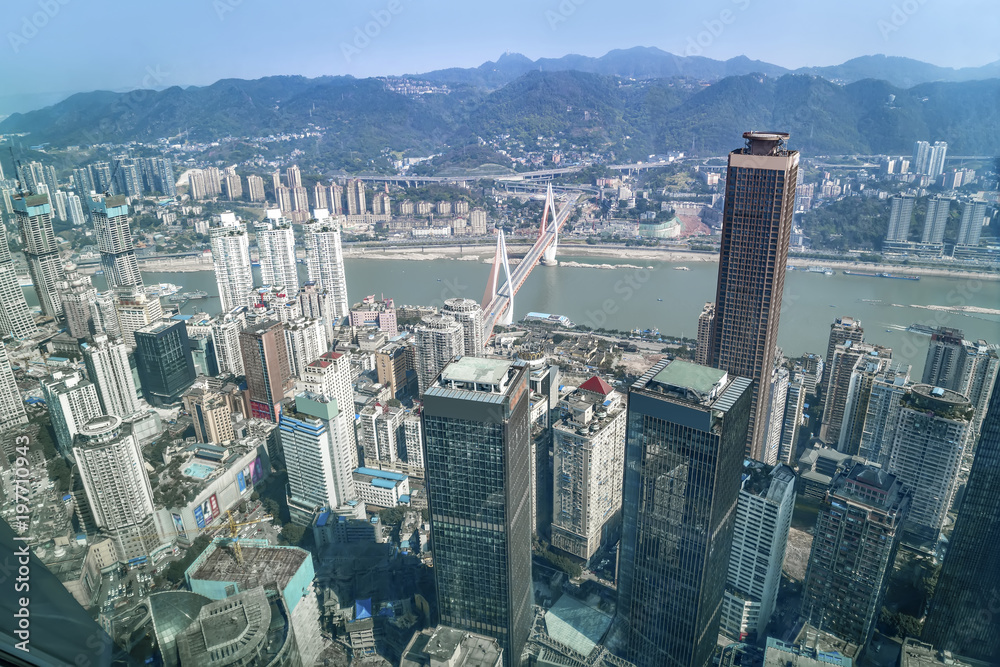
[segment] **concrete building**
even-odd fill
[[[298,655],[284,665],[313,665],[322,651],[323,643],[320,634],[320,613],[316,593],[313,587],[315,571],[311,554],[306,550],[295,547],[269,545],[265,540],[245,540],[241,550],[243,562],[238,562],[231,549],[222,547],[218,541],[212,543],[195,560],[185,573],[185,577],[192,592],[216,601],[226,601],[239,594],[257,589],[263,584],[268,599],[278,601],[288,627],[288,642],[293,638]],[[242,632],[240,637],[249,638],[248,633]],[[196,660],[195,664],[205,664],[203,660]],[[221,613],[233,613],[226,610]]]
[[[281,402],[294,385],[282,323],[268,320],[248,327],[239,333],[240,347],[246,379],[251,412],[251,417],[277,422],[280,418]]]
[[[427,490],[435,557],[434,573],[440,621],[467,631],[479,631],[496,638],[504,653],[504,667],[517,666],[531,626],[531,592],[530,441],[527,366],[505,360],[464,357],[448,364],[424,393],[423,431],[425,441]]]
[[[913,638],[908,637],[903,641],[900,654],[899,667],[937,667],[947,665],[954,667],[991,667],[991,663],[955,655],[951,650],[939,649],[932,645]]]
[[[465,355],[464,340],[464,329],[452,316],[439,313],[422,317],[421,324],[414,328],[414,336],[417,359],[417,372],[420,392],[422,393],[431,386],[435,378],[445,366],[449,362],[457,356]]]
[[[323,209],[316,209],[313,213],[314,220],[304,224],[304,239],[309,279],[321,290],[327,290],[332,298],[333,311],[328,317],[336,322],[348,316],[349,306],[341,240],[341,229],[339,221],[330,216],[329,212]]]
[[[219,292],[222,312],[227,312],[236,307],[244,305],[244,296],[253,286],[249,248],[249,242],[246,225],[230,212],[220,214],[219,222],[211,228],[209,233],[215,274]]]
[[[822,425],[820,431],[820,438],[831,445],[835,444],[840,447],[842,431],[846,434],[848,425],[845,420],[849,417],[849,403],[856,389],[859,375],[871,364],[875,367],[875,374],[885,369],[891,361],[891,349],[865,343],[847,341],[836,346],[830,367]]]
[[[125,196],[98,197],[87,197],[91,218],[93,222],[97,243],[97,248],[101,255],[101,264],[110,288],[130,286],[142,287],[143,283],[136,258],[128,216],[129,212],[128,201]]]
[[[803,422],[806,389],[803,374],[796,370],[791,374],[791,378],[788,382],[778,458],[779,462],[791,466],[797,452],[800,429]]]
[[[257,175],[252,174],[247,176],[247,189],[248,197],[250,202],[264,202],[266,198],[264,187],[264,182],[263,178]]]
[[[935,592],[927,615],[922,638],[940,649],[965,655],[994,665],[1000,662],[1000,614],[988,610],[995,609],[996,593],[1000,588],[1000,551],[995,547],[1000,541],[1000,516],[996,510],[1000,505],[1000,390],[995,385],[982,428],[981,435],[961,503],[957,509],[957,519]]]
[[[107,326],[117,324],[118,333],[128,346],[135,347],[135,332],[160,320],[162,316],[162,307],[158,298],[148,296],[143,288],[138,286],[127,286],[118,288],[113,291],[113,301],[115,316],[113,320],[109,317],[104,319],[104,332],[110,335],[115,335]],[[95,313],[95,324],[98,319]]]
[[[213,346],[215,350],[216,361],[220,374],[229,374],[241,377],[244,373],[239,334],[245,325],[245,309],[241,307],[223,314],[212,322],[211,327]]]
[[[22,398],[12,369],[5,342],[0,339],[0,432],[12,427],[28,423],[28,419]]]
[[[823,386],[824,394],[829,394],[834,358],[837,346],[847,342],[858,343],[864,342],[864,331],[860,321],[852,317],[838,317],[831,325],[826,356],[824,360],[824,374],[825,380]]]
[[[877,350],[861,358],[856,364],[851,379],[845,402],[839,437],[837,445],[838,449],[852,455],[859,452],[864,435],[872,391],[876,381],[884,383],[901,374],[908,377],[910,366],[899,363],[895,364],[886,356],[888,351]]]
[[[0,302],[5,305],[0,310],[0,338],[10,336],[15,339],[20,340],[30,337],[37,333],[37,328],[21,287],[6,236],[0,246]]]
[[[57,293],[62,304],[67,331],[70,336],[78,339],[88,337],[91,333],[93,315],[90,305],[96,300],[97,290],[93,287],[90,277],[77,273],[75,264],[67,264],[65,268],[66,272],[64,279],[56,282]]]
[[[551,526],[551,545],[587,562],[602,548],[609,546],[620,537],[622,490],[627,412],[625,398],[595,375],[560,401],[558,407],[559,416],[552,426],[553,519]]]
[[[114,291],[108,290],[103,292],[98,292],[91,306],[92,324],[95,335],[106,335],[110,338],[114,339],[122,337],[115,299]],[[130,343],[134,346],[134,337]]]
[[[284,332],[288,352],[290,371],[293,377],[302,379],[307,365],[321,356],[329,348],[326,331],[326,327],[321,320],[301,317],[286,322]]]
[[[623,506],[623,535],[619,552],[618,613],[624,635],[623,656],[639,667],[653,667],[668,664],[709,666],[716,646],[725,586],[721,573],[727,570],[734,532],[746,436],[751,412],[752,380],[730,376],[727,372],[678,360],[662,360],[630,387]]]
[[[987,213],[987,201],[978,198],[963,202],[959,230],[956,245],[977,246],[979,245],[982,230]]]
[[[65,278],[65,274],[52,224],[52,211],[48,195],[42,194],[17,196],[13,201],[14,216],[21,236],[22,249],[27,260],[29,271],[39,303],[45,315],[56,318],[61,317],[63,313],[56,288],[56,283]]]
[[[465,354],[476,356],[482,354],[484,343],[484,326],[482,309],[479,303],[473,299],[462,298],[445,299],[441,312],[454,318],[462,326],[463,332]]]
[[[939,196],[935,196],[928,199],[926,207],[926,216],[922,234],[921,243],[939,244],[943,243],[945,231],[950,211],[951,200],[947,198]]]
[[[154,508],[152,491],[139,445],[133,434],[131,425],[122,421],[118,416],[99,416],[82,425],[74,438],[73,451],[90,510],[98,528],[108,532],[115,542],[118,559],[126,564],[146,562],[159,545],[160,541],[155,530],[153,519]]]
[[[103,414],[114,415],[124,419],[140,411],[141,405],[137,395],[137,390],[129,359],[128,348],[123,342],[110,340],[106,335],[94,336],[93,344],[84,343],[81,347],[88,376],[96,387]]]
[[[864,647],[871,638],[882,610],[884,598],[910,501],[909,492],[895,476],[860,462],[837,474],[821,505],[804,585],[801,615],[813,627],[833,634],[856,647]]]
[[[376,360],[377,378],[379,383],[389,387],[392,398],[398,398],[409,392],[410,384],[408,380],[408,372],[411,376],[415,371],[411,366],[410,357],[407,353],[408,344],[398,341],[389,343],[376,351]]]
[[[734,639],[742,640],[750,636],[760,636],[768,626],[776,604],[795,499],[795,475],[789,466],[781,465],[771,468],[751,462],[744,469],[742,485],[737,504],[737,514],[721,617],[721,631]]]
[[[184,321],[159,321],[135,331],[135,359],[137,371],[144,398],[152,405],[158,406],[178,403],[184,391],[190,387],[196,378],[192,354]]]
[[[858,404],[854,409],[852,420],[856,421],[864,409],[863,421],[860,437],[857,443],[856,453],[866,460],[883,466],[887,465],[890,446],[898,419],[899,400],[909,392],[910,366],[899,364],[888,367],[885,371],[871,379],[866,405]],[[852,439],[851,453],[855,453]],[[857,434],[857,427],[852,431]]]
[[[971,429],[972,407],[966,397],[953,391],[917,383],[899,402],[898,417],[890,447],[887,470],[911,491],[912,497],[905,527],[906,531],[935,542],[945,524],[957,486],[961,463]]]
[[[701,365],[707,365],[710,346],[712,338],[712,328],[715,316],[715,306],[713,302],[708,302],[704,306],[698,320],[697,335],[697,345],[695,357],[695,362]]]
[[[394,337],[398,335],[397,318],[393,300],[391,298],[377,300],[373,295],[367,297],[360,303],[354,305],[350,312],[349,322],[352,327],[375,326],[389,336]]]
[[[889,242],[907,243],[915,202],[915,196],[908,194],[896,194],[889,198],[890,202],[890,207],[888,231],[885,240]]]
[[[335,402],[338,409],[338,415],[335,420],[336,440],[338,448],[344,452],[345,460],[349,460],[349,471],[358,467],[358,459],[354,424],[355,414],[353,403],[353,390],[352,385],[354,377],[350,357],[338,352],[326,352],[318,359],[307,365],[301,384],[305,391],[318,395]]]
[[[389,508],[409,502],[410,489],[407,475],[390,470],[361,467],[353,472],[354,487],[359,501],[369,507],[382,508]]]
[[[268,209],[266,220],[255,224],[255,236],[259,254],[262,284],[282,287],[288,294],[297,294],[299,286],[295,253],[295,241],[291,222],[281,216],[281,211],[276,209]]]
[[[367,211],[366,190],[364,182],[359,179],[353,179],[348,181],[346,186],[347,210],[347,215],[358,215],[363,214]]]
[[[766,415],[767,422],[766,439],[762,453],[763,462],[769,465],[774,465],[778,463],[781,445],[782,431],[784,425],[788,386],[789,370],[783,366],[776,366],[771,375],[769,391],[770,399]]]
[[[56,438],[56,444],[65,455],[72,450],[74,437],[87,422],[103,414],[95,385],[89,381],[78,371],[58,371],[40,383],[42,397],[46,402]]]
[[[235,438],[235,433],[233,427],[233,412],[228,398],[220,392],[214,391],[206,385],[195,384],[184,393],[182,400],[186,411],[191,415],[197,440],[202,443],[208,443],[219,444],[232,442]]]
[[[473,208],[469,214],[469,223],[472,235],[481,236],[486,234],[487,230],[487,216],[486,211],[480,208]],[[409,214],[412,215],[412,202]]]
[[[496,638],[440,625],[414,634],[402,655],[400,667],[436,667],[444,665],[451,667],[500,667],[505,664],[503,650]]]
[[[712,343],[708,359],[710,365],[752,381],[752,409],[746,449],[747,456],[760,461],[766,443],[769,378],[774,365],[781,304],[793,216],[799,154],[786,148],[787,133],[745,132],[746,146],[730,152],[727,172],[726,192]],[[759,212],[761,206],[771,208],[777,213],[768,224],[762,224]]]
[[[812,647],[790,644],[768,636],[764,657],[763,667],[852,667],[854,663],[852,659],[837,652],[825,651]]]
[[[364,452],[365,464],[372,467],[394,466],[401,457],[401,451],[405,451],[403,422],[406,412],[400,407],[386,406],[374,401],[363,408],[359,414],[360,430],[360,443]]]

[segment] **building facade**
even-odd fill
[[[184,391],[188,389],[196,378],[192,353],[184,321],[159,321],[135,331],[135,354],[136,366],[144,398],[154,406],[178,403]]]
[[[140,404],[129,358],[128,347],[122,342],[109,340],[106,335],[95,336],[93,344],[83,344],[82,348],[84,361],[90,380],[95,384],[102,408],[103,414],[114,415],[124,419],[140,410]]]
[[[58,296],[56,284],[65,278],[65,274],[52,224],[52,210],[47,194],[18,196],[13,201],[14,216],[21,235],[22,246],[28,265],[29,271],[43,314],[52,317],[61,317],[63,313],[62,304]]]
[[[221,304],[221,311],[227,312],[238,306],[244,305],[245,295],[253,285],[249,247],[246,225],[239,221],[234,213],[225,212],[220,215],[219,223],[210,229],[210,242],[212,251],[213,263]]]

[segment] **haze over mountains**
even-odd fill
[[[0,133],[26,132],[25,144],[82,145],[105,142],[148,141],[185,134],[192,141],[298,132],[312,122],[325,132],[307,148],[345,167],[360,156],[371,156],[386,148],[415,155],[477,145],[479,139],[508,133],[530,144],[539,136],[555,136],[595,151],[611,149],[619,159],[645,159],[647,155],[673,149],[704,155],[726,153],[742,129],[773,128],[791,131],[793,146],[806,154],[909,153],[914,139],[945,140],[954,155],[992,155],[1000,144],[1000,78],[1000,63],[956,70],[902,58],[866,55],[838,66],[792,71],[742,57],[725,61],[673,55],[653,48],[634,48],[595,58],[576,56],[533,61],[512,53],[477,68],[440,70],[407,77],[449,87],[449,94],[402,95],[387,89],[382,79],[282,76],[253,80],[225,79],[208,86],[122,93],[101,91],[78,94],[45,109],[10,116],[0,123]]]

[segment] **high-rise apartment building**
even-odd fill
[[[407,391],[407,371],[412,370],[409,366],[406,344],[401,342],[391,342],[376,351],[376,369],[378,382],[388,387],[393,398],[398,398]]]
[[[86,222],[86,218],[83,207],[83,202],[80,196],[73,193],[69,193],[66,200],[67,216],[70,223],[75,227],[82,227]]]
[[[72,450],[74,437],[79,431],[81,426],[90,420],[103,414],[95,385],[89,381],[78,371],[58,371],[41,382],[41,393],[48,409],[56,439],[56,443],[63,453],[67,454]]]
[[[710,365],[753,381],[751,418],[746,450],[750,458],[761,459],[766,440],[769,379],[773,368],[792,221],[799,154],[786,148],[787,133],[746,132],[746,146],[729,154],[714,326],[709,356]]]
[[[886,237],[886,242],[907,242],[915,203],[915,196],[908,194],[897,194],[890,197],[890,208],[888,229]]]
[[[625,657],[639,667],[670,665],[710,666],[716,644],[730,552],[732,544],[746,439],[751,410],[752,380],[729,375],[726,371],[675,360],[662,360],[645,373],[629,390],[623,509],[623,533],[619,556],[618,614],[625,634]]]
[[[216,361],[220,374],[231,374],[239,377],[244,374],[242,356],[240,346],[239,333],[246,325],[244,313],[242,308],[237,308],[212,321],[212,338],[216,356]]]
[[[942,244],[950,211],[951,200],[947,198],[939,196],[929,197],[927,203],[925,221],[922,234],[921,243]]]
[[[507,360],[465,357],[449,364],[431,386],[425,387],[423,421],[428,502],[435,550],[434,575],[441,623],[461,629],[496,637],[504,651],[505,667],[517,666],[530,629],[532,613],[530,483],[530,423],[527,367]]]
[[[961,392],[964,384],[966,354],[964,338],[964,333],[958,329],[942,327],[936,330],[931,336],[925,361],[922,383]]]
[[[452,316],[439,313],[424,316],[414,330],[417,364],[418,382],[421,394],[431,386],[436,376],[454,357],[464,355],[464,329]]]
[[[225,212],[220,215],[219,223],[210,229],[210,239],[214,269],[220,297],[222,311],[227,312],[238,306],[245,305],[245,296],[253,285],[249,247],[246,225],[239,220],[234,213]]]
[[[267,211],[267,220],[255,224],[255,235],[259,253],[262,284],[277,287],[283,287],[288,294],[297,294],[299,287],[295,251],[294,233],[290,221],[282,217],[280,210],[271,209]]]
[[[898,418],[899,401],[909,392],[910,366],[901,364],[889,368],[880,376],[875,377],[872,382],[865,411],[864,422],[857,453],[866,460],[886,467]]]
[[[363,214],[367,211],[366,190],[364,182],[359,179],[353,179],[348,182],[346,187],[347,207],[347,215],[358,215]]]
[[[877,365],[876,373],[888,365],[891,360],[891,349],[865,343],[857,343],[849,340],[836,346],[830,370],[820,437],[827,442],[840,444],[842,431],[849,425],[845,421],[849,416],[848,412],[851,398],[857,387],[855,380],[870,362]]]
[[[551,545],[587,562],[603,547],[607,547],[620,537],[622,490],[627,413],[625,398],[595,375],[560,401],[558,408],[560,417],[552,424],[553,480],[553,518],[551,526]]]
[[[309,209],[308,189],[302,186],[298,186],[290,189],[290,193],[292,202],[292,210],[298,212],[307,212]]]
[[[464,354],[476,356],[482,354],[484,342],[483,319],[482,309],[479,303],[473,299],[465,298],[453,298],[445,300],[441,312],[454,318],[462,326],[464,342]]]
[[[286,178],[288,187],[293,188],[302,186],[301,175],[300,168],[294,164],[286,169]]]
[[[907,532],[932,542],[938,538],[945,523],[958,483],[958,476],[971,429],[972,407],[966,397],[954,391],[917,383],[900,401],[886,469],[911,491],[912,498],[905,526]]]
[[[707,365],[712,338],[712,328],[715,316],[715,304],[712,302],[707,302],[704,306],[698,320],[697,335],[697,344],[695,356],[695,362],[701,365]]]
[[[1000,517],[997,509],[1000,505],[1000,381],[993,388],[991,400],[982,425],[982,431],[962,500],[957,509],[957,518],[938,583],[925,621],[922,638],[942,650],[947,650],[992,664],[1000,663],[1000,615],[997,611],[1000,595]]]
[[[264,187],[264,182],[263,178],[255,174],[247,175],[247,190],[249,202],[262,202],[266,201],[266,197]]]
[[[313,209],[330,210],[328,191],[327,187],[321,182],[317,182],[313,188]]]
[[[51,317],[61,317],[63,313],[61,302],[58,297],[56,283],[66,278],[52,224],[52,209],[47,195],[25,195],[13,199],[14,214],[21,236],[22,246],[28,265],[30,275],[43,313]]]
[[[802,426],[806,392],[803,373],[794,370],[789,379],[786,395],[785,407],[778,458],[779,462],[790,465],[796,457],[800,428]]]
[[[766,414],[767,426],[765,434],[766,438],[762,453],[762,462],[771,465],[776,465],[779,459],[782,435],[785,419],[785,414],[790,372],[783,366],[777,366],[772,372],[770,380],[769,392],[770,398]]]
[[[317,319],[299,317],[285,323],[284,331],[288,353],[290,370],[293,376],[301,379],[304,374],[304,370],[307,365],[321,356],[328,348],[326,329],[323,322]]]
[[[101,262],[110,288],[143,285],[136,258],[128,217],[128,202],[125,196],[88,198],[88,203],[95,230],[97,248],[101,255]]]
[[[144,563],[159,545],[153,517],[154,510],[152,490],[139,444],[133,433],[131,424],[123,422],[121,418],[112,415],[97,417],[82,425],[74,440],[73,451],[91,512],[98,527],[110,533],[113,537],[118,559],[124,563]]]
[[[207,384],[199,381],[185,392],[182,399],[185,409],[192,418],[196,437],[199,442],[220,444],[232,441],[236,438],[233,426],[233,410],[227,396],[221,392],[211,389]]]
[[[326,352],[306,366],[302,382],[305,391],[334,401],[339,411],[333,427],[338,456],[348,473],[358,466],[358,458],[354,422],[353,383],[354,373],[349,356],[335,352]]]
[[[246,328],[240,332],[240,345],[246,379],[252,417],[278,422],[281,402],[293,385],[284,332],[284,324],[276,321],[264,321]]]
[[[96,191],[96,187],[89,167],[81,167],[72,169],[72,181],[74,189],[83,196],[87,195],[91,192]]]
[[[788,466],[782,465],[771,468],[750,461],[744,468],[742,484],[738,499],[736,519],[721,618],[721,631],[731,637],[741,641],[750,635],[759,636],[768,625],[776,604],[795,499],[795,474]]]
[[[837,449],[852,456],[858,454],[865,431],[872,391],[876,381],[884,382],[901,372],[908,375],[910,366],[893,363],[888,349],[876,346],[855,363],[846,394],[837,444]]]
[[[971,199],[963,203],[958,236],[956,241],[956,245],[978,246],[980,239],[984,221],[987,213],[987,202],[981,199]]]
[[[66,264],[65,268],[66,274],[63,280],[57,281],[56,287],[62,306],[68,334],[75,338],[85,338],[91,334],[92,322],[93,317],[91,307],[97,296],[97,290],[93,287],[90,277],[78,273],[74,264]]]
[[[0,301],[3,305],[0,309],[0,337],[9,336],[18,340],[28,338],[37,333],[37,328],[21,287],[5,233],[0,241]]]
[[[864,646],[871,638],[881,614],[885,595],[900,539],[901,528],[910,504],[910,493],[895,476],[875,467],[856,462],[850,469],[836,473],[820,507],[804,586],[801,614],[809,624],[858,647]]]
[[[243,192],[242,181],[239,175],[232,171],[231,173],[227,171],[222,178],[222,187],[223,193],[229,201],[237,201],[243,199]]]
[[[939,141],[933,144],[930,148],[927,163],[927,169],[926,173],[933,178],[940,175],[944,172],[944,168],[947,151],[947,143]]]
[[[92,324],[95,335],[100,334],[106,335],[110,338],[121,338],[122,334],[115,301],[115,293],[110,289],[103,292],[98,292],[91,306]],[[129,343],[134,345],[134,339]]]
[[[919,140],[914,142],[912,165],[914,173],[919,174],[927,174],[930,150],[930,144],[926,141]]]
[[[403,423],[406,413],[401,407],[385,406],[376,402],[365,406],[359,415],[361,424],[359,442],[364,454],[365,466],[377,468],[387,467],[393,468],[401,457],[401,452],[405,450]]]
[[[306,256],[309,279],[319,288],[330,292],[335,311],[326,316],[332,320],[339,320],[348,316],[349,306],[342,248],[340,226],[329,214],[326,210],[318,209],[313,212],[314,220],[304,225]]]
[[[28,423],[28,419],[22,398],[11,365],[5,342],[0,339],[0,432],[9,428],[22,425]]]
[[[135,331],[135,362],[144,398],[154,406],[179,403],[182,394],[194,382],[196,375],[185,322],[179,321],[159,321]]]
[[[134,335],[136,331],[160,320],[162,316],[162,306],[158,298],[147,295],[143,287],[136,286],[129,286],[114,289],[113,294],[113,301],[118,333],[130,347],[135,347],[135,339]],[[109,325],[114,326],[114,322],[111,318],[101,319],[106,333],[112,334],[112,330],[105,328]],[[95,314],[95,324],[98,319]],[[101,300],[100,294],[97,300]]]
[[[860,321],[852,317],[838,317],[831,325],[826,356],[824,360],[825,381],[824,386],[824,394],[828,394],[832,374],[834,356],[837,346],[846,342],[860,343],[864,341],[864,331]]]
[[[110,340],[106,335],[94,336],[93,344],[82,344],[83,359],[90,379],[96,387],[103,414],[114,415],[124,419],[138,412],[141,408],[128,356],[128,348],[123,342]]]
[[[329,190],[329,210],[330,214],[337,216],[344,214],[344,188],[340,185],[336,183],[331,183]]]

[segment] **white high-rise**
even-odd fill
[[[465,354],[475,356],[481,354],[483,349],[483,313],[480,304],[473,299],[465,298],[453,298],[445,300],[442,312],[455,318],[462,325],[465,350]]]
[[[289,364],[292,375],[298,378],[302,378],[305,372],[305,368],[308,364],[317,359],[326,351],[328,346],[325,326],[320,320],[302,317],[298,317],[286,323],[284,331],[289,360]]]
[[[41,382],[41,392],[47,406],[58,446],[65,453],[71,452],[73,439],[83,425],[104,413],[94,384],[86,379],[80,371],[65,372],[58,371]]]
[[[114,415],[124,419],[138,412],[141,408],[128,356],[128,347],[121,341],[110,341],[106,335],[95,336],[93,345],[82,345],[84,361],[90,379],[96,386],[98,395],[104,414]]]
[[[930,197],[927,203],[925,222],[922,235],[922,243],[928,243],[939,244],[943,242],[945,232],[950,210],[951,200],[940,196]]]
[[[0,337],[8,335],[16,339],[22,339],[30,337],[37,333],[37,328],[21,287],[6,238],[7,233],[3,232],[3,237],[0,241],[0,305]]]
[[[336,423],[336,443],[339,451],[338,457],[349,465],[348,476],[358,465],[358,458],[354,425],[353,378],[350,360],[348,356],[335,352],[325,352],[319,358],[307,364],[303,374],[302,383],[306,391],[332,399],[336,402],[339,414]]]
[[[244,374],[244,369],[239,340],[240,331],[246,326],[245,316],[241,307],[225,313],[212,322],[212,335],[219,373],[240,376]]]
[[[43,313],[52,317],[61,317],[63,313],[62,304],[57,294],[56,283],[66,277],[52,223],[52,209],[47,195],[25,195],[14,199],[12,204],[31,278]]]
[[[414,329],[419,389],[421,394],[432,385],[435,378],[454,357],[465,354],[463,327],[451,315],[435,314],[422,317],[421,324]]]
[[[74,193],[69,193],[66,200],[67,216],[71,224],[75,227],[79,227],[84,225],[86,221],[86,216],[83,207],[83,203],[80,197]]]
[[[770,401],[767,414],[767,421],[766,441],[763,452],[763,462],[769,465],[776,465],[779,461],[783,426],[784,426],[789,374],[788,370],[781,365],[772,371]]]
[[[125,562],[149,557],[159,544],[153,519],[153,494],[139,444],[133,434],[131,425],[122,421],[118,416],[99,416],[82,425],[74,440],[73,451],[89,504],[97,526],[112,534],[119,560]]]
[[[220,215],[219,223],[210,230],[211,244],[214,268],[223,312],[228,312],[234,308],[244,305],[246,295],[253,286],[248,236],[245,224],[231,212],[225,212]]]
[[[341,230],[339,221],[331,217],[326,209],[316,209],[313,213],[315,219],[304,225],[305,242],[309,279],[316,284],[317,288],[329,291],[332,296],[334,309],[333,318],[339,320],[349,315],[349,304],[341,240]]]
[[[15,426],[26,424],[28,420],[23,400],[17,385],[5,344],[0,340],[0,431]]]
[[[751,461],[745,468],[741,491],[738,498],[735,528],[721,615],[720,631],[736,639],[744,639],[748,634],[764,632],[773,613],[782,574],[782,570],[795,500],[795,475],[789,467],[780,464],[768,472],[768,468]]]
[[[295,254],[294,234],[290,221],[282,217],[280,209],[268,209],[267,219],[255,225],[255,235],[259,253],[262,284],[267,285],[284,287],[287,293],[296,294],[299,288]]]
[[[959,232],[956,244],[961,245],[976,246],[979,244],[984,221],[986,216],[987,206],[987,202],[981,199],[973,199],[963,203]]]
[[[907,242],[916,198],[908,194],[898,194],[890,197],[890,207],[889,222],[886,241],[893,242]]]

